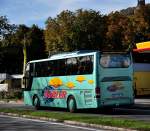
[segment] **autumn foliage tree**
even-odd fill
[[[148,5],[140,7],[135,10],[134,18],[132,22],[133,22],[135,31],[137,36],[136,37],[135,41],[138,42],[145,41],[149,39],[150,39],[150,5]]]
[[[106,17],[101,15],[100,12],[98,12],[91,10],[80,10],[82,9],[78,10],[74,13],[70,11],[64,11],[59,14],[56,18],[48,18],[47,23],[46,21],[45,38],[46,46],[46,50],[51,52],[64,51],[69,51],[85,49],[99,49],[103,46],[105,38],[106,30],[107,30],[106,21]]]
[[[107,48],[109,47],[110,49],[115,50],[128,50],[126,49],[130,48],[130,44],[132,44],[134,35],[134,28],[132,23],[131,18],[128,17],[118,12],[114,12],[116,13],[112,13],[108,15],[108,21],[107,19],[108,25],[108,32],[106,33],[107,41]]]

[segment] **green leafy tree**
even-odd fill
[[[25,65],[27,62],[27,48],[30,44],[29,37],[29,33],[28,33],[30,29],[28,29],[30,28],[24,25],[19,25],[18,29],[16,30],[15,35],[14,33],[11,37],[12,39],[11,40],[11,44],[14,44],[22,48],[23,56],[24,56],[23,59],[23,70],[24,72]]]
[[[34,25],[30,28],[24,25],[19,25],[19,26],[17,30],[14,35],[11,36],[12,40],[11,38],[11,43],[21,48],[22,49],[23,59],[23,72],[25,67],[25,66],[28,60],[29,61],[34,59],[38,59],[46,57],[45,56],[45,51],[44,53],[45,47],[44,38],[43,34],[43,30],[39,29],[38,26]]]
[[[45,52],[45,47],[43,30],[39,28],[37,27],[39,26],[34,25],[30,28],[25,25],[20,25],[12,32],[14,33],[10,33],[2,39],[3,47],[0,48],[3,58],[1,61],[2,64],[0,65],[4,65],[6,66],[1,66],[1,69],[6,72],[11,73],[21,73],[24,71],[25,65],[29,60],[44,58],[46,57]],[[10,65],[11,63],[11,67]]]
[[[73,43],[75,43],[77,49],[98,49],[102,50],[103,46],[104,48],[105,36],[107,28],[106,20],[107,20],[106,16],[102,16],[100,13],[93,10],[80,10],[82,9],[78,10],[77,11],[75,14],[76,18],[74,22],[73,29]]]
[[[44,36],[44,31],[37,26],[38,25],[33,25],[29,30],[28,35],[27,33],[28,37],[28,41],[29,45],[28,43],[29,46],[26,47],[28,47],[27,50],[28,58],[27,56],[28,60],[28,61],[37,59],[41,59],[46,57],[45,47]]]
[[[64,11],[62,12],[55,18],[54,19],[50,18],[46,21],[45,40],[46,44],[46,50],[51,52],[52,51],[56,52],[61,51],[70,51],[84,49],[100,49],[104,44],[106,31],[107,27],[106,22],[106,16],[103,16],[98,12],[91,10],[85,10],[79,9],[81,10],[77,10],[75,13],[68,11]]]
[[[8,50],[9,50],[8,48],[10,40],[10,35],[11,35],[15,32],[16,28],[16,25],[10,24],[6,16],[0,16],[0,65],[1,69],[0,67],[0,72],[6,72],[7,64],[6,66],[8,59]]]
[[[11,34],[15,31],[16,27],[14,24],[10,24],[6,16],[0,16],[0,42],[6,37],[10,34]]]
[[[46,44],[46,48],[47,52],[51,52],[66,51],[70,51],[69,46],[72,42],[72,26],[74,22],[75,17],[73,13],[69,11],[64,11],[58,15],[57,18],[52,19],[50,16],[46,22],[45,39]]]

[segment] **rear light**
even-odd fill
[[[95,88],[96,98],[100,98],[100,87],[97,87]]]

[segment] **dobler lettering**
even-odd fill
[[[61,90],[63,91],[52,90],[54,91],[46,90],[45,89],[44,96],[46,98],[65,98],[67,93],[65,92],[67,91]]]

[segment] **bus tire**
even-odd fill
[[[77,108],[75,98],[72,96],[70,96],[67,101],[67,107],[69,111],[69,112],[73,113],[77,111]]]
[[[38,97],[38,96],[35,95],[33,98],[33,105],[37,111],[38,110],[40,109],[40,101]]]

